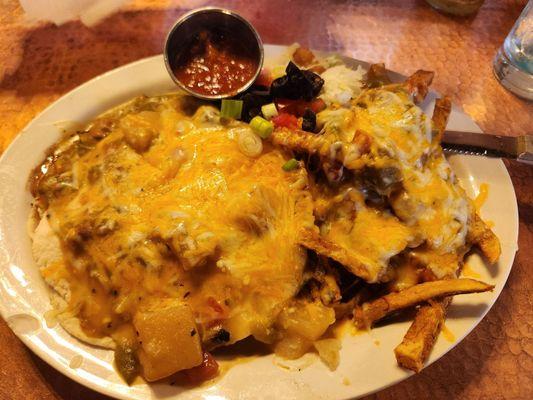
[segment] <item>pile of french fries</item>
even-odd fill
[[[407,309],[416,309],[416,315],[402,342],[394,349],[398,364],[403,367],[417,372],[422,369],[441,330],[452,296],[462,294],[490,291],[494,286],[472,279],[459,278],[465,254],[475,245],[479,248],[489,263],[495,263],[500,255],[500,245],[496,236],[478,215],[472,203],[469,199],[468,231],[464,247],[457,251],[455,271],[448,276],[437,278],[426,270],[422,272],[419,282],[402,290],[391,291],[377,298],[365,299],[363,295],[351,304],[351,314],[357,327],[368,330],[376,322],[394,313]],[[339,264],[370,288],[377,283],[356,252],[322,236],[318,230],[309,229],[301,233],[300,244],[318,255]],[[394,84],[390,82],[383,64],[376,64],[371,66],[367,74],[367,88],[389,91],[407,91],[415,104],[421,102],[426,96],[433,78],[433,72],[419,70],[402,83]],[[297,154],[305,154],[319,159],[322,164],[332,159],[329,144],[321,135],[294,129],[276,129],[270,138],[274,144],[290,150]],[[442,156],[440,142],[451,111],[450,98],[444,97],[436,100],[432,119],[433,139],[432,143],[433,151]],[[336,162],[343,164],[342,155],[337,154]],[[343,167],[350,170],[350,166],[344,162]],[[460,189],[466,199],[466,194]]]

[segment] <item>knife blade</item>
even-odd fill
[[[482,156],[511,158],[524,163],[533,165],[533,135],[526,135],[514,137],[487,134],[483,133],[465,132],[446,130],[442,139],[442,146],[445,151]]]

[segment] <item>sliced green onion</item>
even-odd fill
[[[257,135],[249,128],[246,127],[239,130],[237,134],[237,143],[240,151],[245,155],[249,157],[256,157],[260,155],[263,150],[263,146],[261,138]]]
[[[271,103],[269,104],[264,105],[261,107],[261,111],[265,119],[269,120],[279,115],[275,104]]]
[[[267,139],[273,131],[274,127],[273,123],[259,116],[255,116],[250,122],[250,126],[254,131],[258,135],[263,139]]]
[[[233,100],[223,99],[221,105],[221,117],[226,118],[240,119],[242,111],[243,105],[243,100]]]
[[[295,159],[293,158],[285,163],[282,167],[283,170],[288,172],[289,171],[295,170],[299,165],[299,162]]]

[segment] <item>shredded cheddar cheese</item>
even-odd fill
[[[239,151],[235,135],[241,124],[222,126],[215,111],[209,107],[200,107],[190,118],[182,113],[176,98],[167,97],[153,105],[154,110],[112,115],[115,127],[88,152],[73,163],[72,172],[77,178],[78,190],[59,196],[49,205],[50,223],[60,240],[65,261],[42,270],[44,277],[57,274],[68,281],[70,289],[70,309],[77,310],[83,329],[88,336],[106,336],[130,321],[150,298],[181,298],[193,308],[203,342],[210,343],[210,338],[223,330],[230,333],[226,345],[251,335],[263,340],[272,341],[272,327],[281,306],[295,295],[301,284],[306,255],[296,242],[298,229],[313,225],[312,203],[308,194],[294,183],[306,179],[305,170],[289,175],[280,168],[290,157],[282,151],[266,146],[260,156],[251,159]],[[137,131],[143,139],[131,137]],[[140,142],[150,136],[148,145]]]
[[[296,359],[314,347],[332,370],[339,364],[340,341],[323,336],[341,330],[333,324],[352,313],[357,290],[383,288],[399,293],[424,281],[457,277],[466,251],[481,237],[489,237],[476,213],[487,197],[487,186],[482,184],[476,202],[467,200],[437,142],[432,121],[415,105],[405,86],[394,85],[362,90],[356,99],[346,100],[344,109],[334,102],[317,115],[318,134],[286,129],[275,130],[263,140],[243,122],[221,119],[218,110],[181,95],[141,97],[99,116],[83,130],[72,134],[56,145],[29,181],[35,199],[33,249],[43,277],[58,295],[54,307],[59,322],[76,336],[89,343],[114,348],[117,367],[126,381],[131,383],[139,373],[150,382],[205,364],[205,351],[250,337],[271,346],[277,355]],[[289,159],[295,168],[286,168]]]

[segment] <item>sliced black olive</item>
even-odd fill
[[[304,113],[303,115],[302,124],[302,130],[310,132],[314,132],[316,128],[316,115],[311,109],[307,108]]]
[[[249,91],[244,94],[241,98],[243,102],[243,107],[241,116],[241,120],[245,122],[249,122],[253,118],[261,113],[261,106],[268,104],[272,102],[272,98],[270,95],[269,91]]]
[[[286,69],[286,75],[277,79],[272,82],[270,90],[270,94],[275,98],[298,99],[302,99],[306,101],[310,101],[318,95],[324,83],[323,79],[318,75],[311,71],[299,69],[293,62],[289,62]]]
[[[312,71],[308,70],[304,70],[303,72],[306,78],[311,85],[312,94],[311,98],[305,100],[311,101],[309,100],[311,100],[319,94],[322,87],[324,83],[324,80],[317,74]]]
[[[230,339],[230,333],[224,329],[222,328],[218,330],[218,332],[211,339],[211,341],[215,344],[222,344],[228,342]]]

